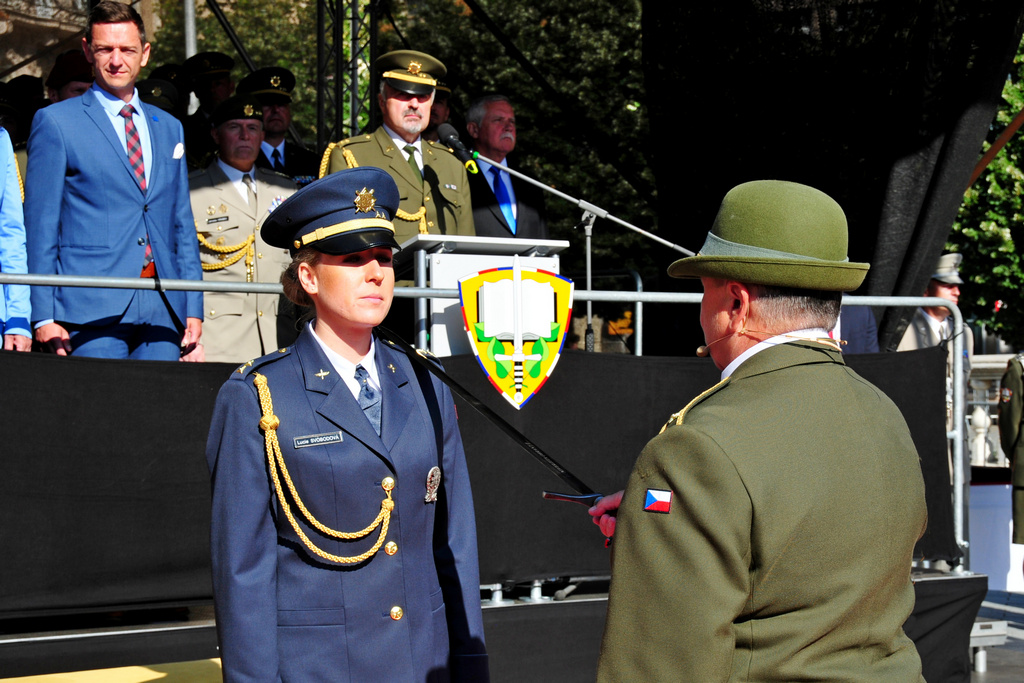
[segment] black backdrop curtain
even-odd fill
[[[4,476],[0,478],[0,525],[4,540],[4,561],[0,563],[0,617],[209,601],[211,594],[209,567],[209,478],[203,452],[216,391],[233,369],[230,365],[115,361],[0,352],[0,376],[5,377],[0,407],[4,428]],[[609,492],[621,489],[642,446],[672,414],[719,378],[710,359],[645,357],[567,352],[540,393],[521,411],[514,411],[489,384],[471,356],[444,359],[451,374],[594,489]],[[482,582],[523,582],[538,578],[608,575],[608,551],[583,506],[541,500],[542,489],[566,490],[562,484],[462,401],[457,402],[476,504]],[[905,414],[920,452],[928,490],[929,530],[918,546],[918,556],[951,558],[956,551],[952,539],[942,391],[945,355],[940,348],[922,351],[849,357],[850,365],[889,394]]]
[[[731,0],[711,3],[645,3],[643,17],[645,81],[651,119],[651,148],[646,150],[657,179],[661,232],[691,250],[699,249],[725,191],[740,182],[768,178],[790,180],[816,186],[840,201],[850,221],[850,260],[871,262],[872,268],[858,294],[920,296],[948,234],[997,107],[1002,86],[1024,26],[1024,5],[1018,0],[915,0],[900,2],[862,0]],[[878,317],[882,348],[896,345],[913,309],[889,309]],[[677,348],[659,346],[690,337],[669,320],[660,336],[651,333],[651,353],[678,353]],[[683,287],[666,279],[649,289],[664,290]]]

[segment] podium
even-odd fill
[[[518,255],[522,266],[559,273],[559,253],[570,245],[566,240],[540,240],[467,236],[451,236],[427,234],[414,236],[401,245],[403,249],[396,255],[395,272],[407,271],[411,264],[415,286],[439,289],[457,289],[459,281],[462,277],[484,270],[512,266],[514,256]],[[447,356],[472,352],[464,327],[460,303],[458,299],[436,298],[427,300],[421,298],[416,301],[415,311],[416,347],[429,349],[436,356]]]

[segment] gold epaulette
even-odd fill
[[[285,464],[276,433],[281,421],[273,412],[272,400],[266,377],[254,371],[253,375],[262,411],[259,427],[264,432],[269,469],[280,506],[297,535],[310,552],[323,559],[340,564],[352,564],[361,562],[375,555],[383,544],[388,531],[391,513],[394,508],[392,493],[395,484],[393,478],[387,477],[380,483],[386,495],[381,504],[381,510],[371,524],[358,532],[343,532],[334,530],[320,523],[305,506],[296,489]],[[314,544],[298,525],[281,483],[282,478],[287,486],[291,497],[307,522],[322,533],[333,538],[348,540],[360,539],[368,535],[380,525],[381,530],[378,539],[370,549],[356,556],[339,556],[328,553]]]
[[[25,200],[24,183],[22,177],[19,165],[16,156],[12,159],[15,172],[18,182],[22,204]]]
[[[730,380],[727,377],[703,392],[693,399],[681,410],[671,415],[667,422],[663,426],[659,432],[661,435],[669,426],[679,426],[683,424],[685,416],[690,409],[699,402],[722,387]]]

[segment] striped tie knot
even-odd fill
[[[131,104],[125,104],[119,113],[125,120],[125,129],[128,159],[136,179],[141,189],[146,191],[146,180],[140,136],[132,118],[135,110]]]

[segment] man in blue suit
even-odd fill
[[[140,15],[129,6],[105,0],[91,11],[83,49],[97,76],[93,87],[81,97],[54,104],[37,112],[30,137],[25,209],[30,273],[201,279],[201,267],[190,204],[181,125],[175,118],[140,102],[134,84],[151,51]],[[31,299],[36,340],[56,354],[155,360],[201,360],[202,292],[33,287]]]

